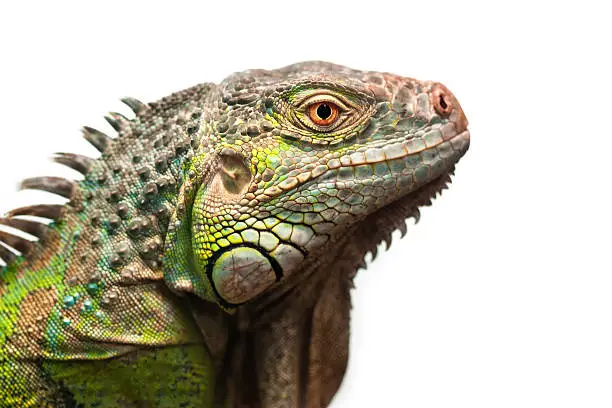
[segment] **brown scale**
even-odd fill
[[[40,289],[29,293],[20,305],[19,314],[16,320],[14,335],[10,337],[7,346],[24,358],[35,358],[41,354],[41,346],[46,329],[46,321],[43,317],[50,314],[57,301],[57,292],[53,287],[46,289]]]

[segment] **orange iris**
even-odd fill
[[[318,102],[313,104],[308,107],[308,114],[310,118],[316,125],[321,126],[328,126],[336,121],[339,115],[339,108],[335,104],[328,102]]]

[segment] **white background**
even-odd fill
[[[445,83],[459,98],[471,124],[472,146],[458,167],[452,188],[423,213],[422,221],[356,278],[350,367],[333,407],[612,407],[612,268],[610,264],[612,115],[610,10],[591,2],[512,2],[508,5],[436,1],[415,3],[303,1],[293,3],[268,1],[239,4],[227,1],[191,4],[176,2],[169,8],[146,3],[105,1],[97,7],[85,2],[62,5],[52,2],[3,2],[0,8],[0,212],[25,203],[55,201],[44,194],[13,192],[19,180],[32,175],[76,175],[45,160],[54,151],[96,154],[80,136],[79,127],[86,124],[111,132],[101,116],[110,110],[126,111],[117,98],[129,95],[148,102],[199,82],[219,81],[232,72],[250,68],[275,68],[302,60],[323,59],[361,69],[381,70]]]

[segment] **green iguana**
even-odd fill
[[[469,147],[467,121],[456,99],[442,84],[375,72],[363,72],[324,62],[306,62],[275,70],[252,70],[232,75],[220,84],[201,84],[146,105],[130,97],[122,100],[135,112],[132,119],[113,112],[106,119],[119,134],[115,139],[87,126],[83,136],[102,153],[98,160],[61,152],[53,159],[84,174],[81,182],[46,176],[24,180],[22,188],[48,191],[69,199],[65,205],[37,205],[16,209],[0,219],[0,256],[5,262],[0,282],[0,407],[326,407],[341,384],[348,358],[350,291],[356,270],[364,267],[364,256],[398,229],[405,233],[405,219],[419,216],[418,207],[426,204],[446,186],[457,162]]]

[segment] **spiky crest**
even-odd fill
[[[5,230],[0,230],[0,259],[8,266],[17,259],[19,255],[27,256],[35,245],[37,241],[29,240],[18,233],[25,233],[35,238],[42,243],[52,227],[40,220],[34,220],[22,217],[30,217],[43,218],[53,222],[59,220],[62,215],[63,205],[40,204],[14,209],[6,213],[4,217],[0,218],[0,224],[10,228]],[[56,177],[35,177],[23,180],[19,186],[21,190],[30,189],[48,192],[70,200],[77,187],[75,181]],[[51,160],[86,175],[96,159],[72,153],[56,153]],[[107,149],[114,139],[102,132],[86,125],[83,129],[83,137],[101,153]],[[106,119],[120,135],[131,121],[120,113],[110,112]],[[146,111],[147,105],[133,98],[123,98],[122,101],[128,105],[136,115],[142,114]]]
[[[142,128],[155,127],[154,121],[160,118],[175,118],[180,116],[180,111],[187,105],[204,97],[214,85],[210,84],[201,84],[172,94],[157,101],[146,104],[134,98],[127,97],[120,99],[136,114],[133,120],[117,112],[111,112],[104,118],[117,132],[117,137],[112,137],[92,127],[84,126],[82,130],[84,138],[102,154],[96,159],[72,153],[56,153],[51,160],[77,171],[87,177],[97,161],[104,160],[103,155],[116,141],[126,137],[147,137],[142,134]],[[45,236],[54,230],[54,225],[62,219],[66,205],[50,204],[39,204],[19,208],[8,211],[0,220],[0,225],[7,227],[0,230],[0,259],[8,266],[23,256],[35,252],[44,247]],[[23,180],[19,189],[31,189],[49,192],[67,199],[68,203],[79,198],[74,196],[78,189],[78,182],[57,177],[37,177]],[[33,236],[33,240],[23,237],[21,232]],[[136,119],[141,123],[137,129]]]

